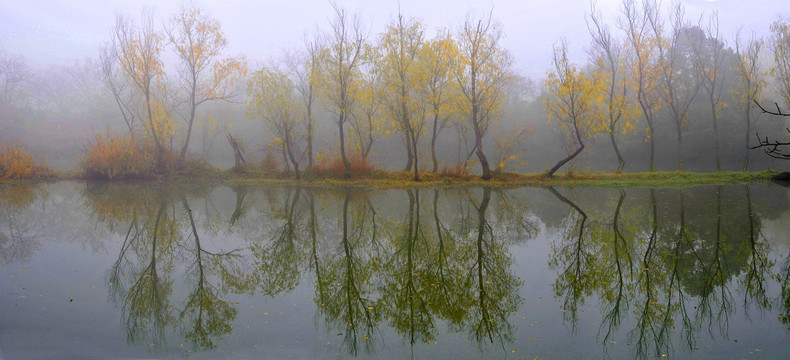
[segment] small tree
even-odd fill
[[[595,111],[596,91],[595,80],[593,74],[583,72],[570,63],[567,56],[568,51],[566,40],[562,39],[559,46],[554,46],[553,69],[547,75],[546,86],[553,98],[545,99],[544,103],[549,121],[555,120],[558,124],[556,129],[563,133],[564,137],[570,141],[569,155],[558,162],[547,172],[546,176],[551,176],[564,165],[580,154],[585,148],[584,139],[591,137],[603,128],[602,122],[596,120]]]
[[[248,104],[248,116],[260,118],[269,130],[273,132],[282,141],[284,154],[294,168],[296,179],[300,178],[299,162],[300,152],[297,145],[298,130],[297,125],[302,115],[302,108],[296,96],[296,91],[292,82],[285,74],[265,68],[262,68],[254,73],[249,82],[248,93],[250,100]]]

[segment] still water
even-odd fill
[[[790,359],[790,191],[779,186],[762,184],[665,189],[543,188],[489,188],[378,190],[211,185],[93,184],[62,182],[32,186],[0,186],[0,359],[254,358],[258,359],[415,358],[481,359],[676,358]]]

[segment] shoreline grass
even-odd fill
[[[412,172],[374,170],[363,174],[358,174],[347,180],[341,177],[329,176],[320,177],[310,173],[304,173],[301,180],[296,180],[291,173],[253,168],[243,169],[239,172],[206,167],[186,169],[168,176],[142,180],[138,179],[92,180],[83,174],[73,172],[61,173],[37,181],[67,180],[79,180],[101,182],[129,181],[150,182],[215,182],[256,185],[260,184],[271,185],[323,187],[404,188],[427,187],[471,187],[486,186],[506,187],[529,186],[537,187],[554,186],[631,187],[674,188],[680,187],[768,182],[780,172],[773,170],[768,170],[748,172],[738,171],[703,172],[669,171],[623,173],[599,172],[583,172],[563,173],[548,177],[543,173],[498,173],[491,179],[486,181],[475,175],[444,175],[429,173],[421,173],[421,181],[415,183]],[[31,182],[38,179],[6,180],[0,182]]]

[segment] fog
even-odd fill
[[[137,24],[149,13],[156,32],[162,34],[168,21],[183,4],[151,1],[84,1],[68,3],[53,1],[7,1],[0,8],[0,143],[18,142],[38,158],[43,157],[55,169],[78,169],[81,157],[97,135],[128,132],[114,95],[102,80],[100,49],[111,42],[117,14]],[[548,122],[546,100],[554,97],[545,81],[552,68],[553,51],[562,37],[567,40],[569,61],[581,70],[593,71],[590,31],[586,22],[591,11],[588,0],[568,1],[492,1],[409,1],[393,2],[339,1],[335,5],[351,16],[359,16],[367,45],[378,46],[381,35],[400,13],[423,23],[424,40],[431,40],[444,28],[455,38],[466,20],[491,18],[504,34],[499,44],[513,59],[508,71],[514,81],[505,87],[502,105],[481,144],[495,166],[501,161],[509,171],[535,172],[547,170],[572,148],[556,121]],[[246,89],[253,72],[264,67],[286,71],[285,54],[305,52],[305,42],[330,32],[335,13],[332,3],[324,1],[274,2],[220,1],[192,4],[219,23],[227,43],[217,57],[245,59],[250,72],[234,85],[226,99],[204,102],[197,110],[188,148],[190,158],[201,158],[220,168],[233,166],[233,152],[224,136],[229,133],[242,140],[249,160],[259,162],[267,151],[275,152],[282,167],[288,162],[271,143],[280,136],[266,127],[261,119],[248,115],[251,98]],[[718,14],[720,38],[725,58],[718,90],[723,104],[718,115],[718,142],[723,170],[741,170],[746,152],[744,110],[733,90],[738,86],[734,38],[740,28],[742,36],[766,40],[758,59],[764,73],[775,67],[769,25],[790,11],[790,3],[780,0],[758,1],[680,1],[685,9],[685,25],[704,29],[711,14]],[[685,170],[716,171],[715,146],[710,105],[703,89],[693,97],[683,130]],[[653,133],[656,171],[678,169],[676,134],[667,106],[657,108]],[[618,164],[607,134],[600,133],[586,140],[586,149],[565,168],[577,171],[614,171]],[[644,121],[634,121],[635,129],[616,135],[626,164],[625,171],[647,171],[650,133]],[[437,138],[437,158],[444,167],[465,161],[473,149],[474,138],[463,124],[446,128]],[[313,106],[315,125],[313,153],[333,155],[338,153],[337,113],[328,101],[317,101]],[[372,147],[370,160],[383,169],[402,170],[407,164],[407,151],[395,125],[383,130]],[[756,145],[758,135],[776,140],[786,140],[787,119],[764,114],[752,108],[751,145]],[[178,95],[179,63],[173,46],[164,40],[161,51],[165,83]],[[616,0],[598,1],[597,10],[617,40],[626,37],[617,24],[622,4]],[[172,103],[175,123],[167,145],[176,154],[186,139],[183,103]],[[775,77],[767,75],[760,103],[788,108]],[[751,150],[749,170],[787,168],[786,162],[768,157],[759,150]],[[515,128],[532,131],[508,151],[500,151],[497,139]],[[421,170],[430,170],[430,128],[426,128],[418,145]],[[669,21],[670,3],[660,6],[663,22]],[[381,113],[385,124],[396,121]],[[504,164],[508,155],[514,155],[517,160]],[[364,65],[361,72],[369,72],[373,65]],[[145,134],[142,124],[136,131]]]

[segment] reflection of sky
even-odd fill
[[[72,63],[76,58],[95,57],[101,44],[106,41],[116,13],[137,18],[143,8],[153,10],[159,24],[178,9],[179,1],[161,2],[157,0],[114,1],[86,0],[69,2],[50,0],[0,2],[0,49],[13,53],[22,53],[37,64]],[[542,76],[550,63],[552,45],[562,36],[568,38],[573,58],[583,62],[589,41],[584,16],[590,11],[588,0],[557,1],[553,0],[505,1],[441,0],[437,1],[403,0],[400,4],[403,14],[424,19],[430,36],[440,27],[455,29],[469,12],[486,13],[493,4],[493,17],[502,22],[506,36],[503,43],[515,56],[518,68],[529,76]],[[229,41],[229,53],[246,55],[255,63],[278,55],[281,50],[301,46],[304,34],[311,34],[317,28],[326,29],[332,11],[330,3],[324,0],[284,1],[208,1],[200,5],[220,21]],[[790,2],[783,0],[758,1],[754,0],[683,0],[689,21],[696,22],[703,11],[718,10],[724,37],[731,40],[739,26],[753,30],[759,37],[768,33],[768,26],[778,15],[790,13]],[[337,3],[352,13],[358,13],[374,35],[397,13],[398,1],[343,0]],[[616,15],[620,0],[598,0],[599,7],[607,19]],[[609,20],[613,28],[616,22]]]

